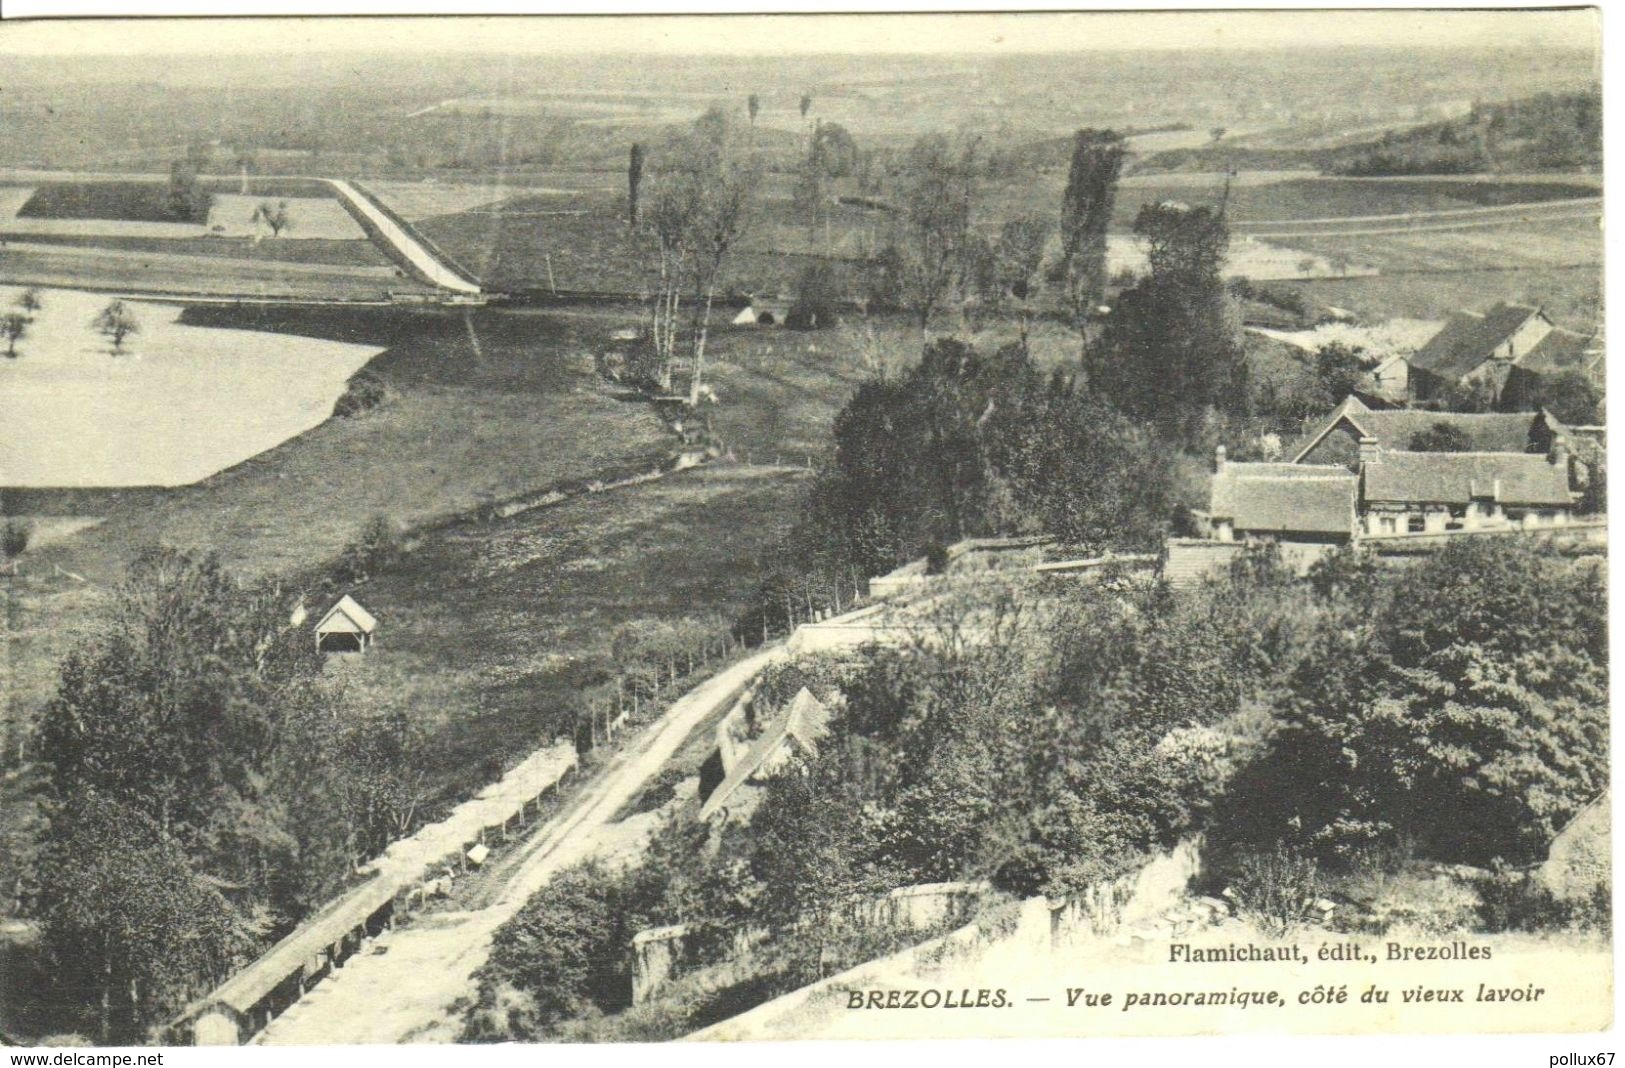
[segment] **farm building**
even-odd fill
[[[1588,336],[1558,327],[1540,308],[1503,302],[1483,313],[1464,311],[1452,317],[1443,328],[1409,359],[1409,386],[1411,399],[1422,402],[1440,399],[1457,387],[1484,387],[1494,403],[1503,404],[1515,398],[1507,396],[1510,385],[1514,394],[1532,395],[1536,380],[1566,369],[1579,369],[1594,376],[1600,373],[1602,355]]]
[[[324,616],[315,628],[317,647],[321,652],[363,652],[372,644],[377,626],[376,618],[346,593]]]
[[[1376,410],[1351,395],[1286,451],[1297,464],[1342,464],[1354,471],[1360,465],[1360,440],[1370,438],[1384,451],[1407,450],[1417,434],[1437,429],[1442,423],[1461,433],[1470,450],[1483,452],[1546,453],[1556,437],[1567,433],[1567,427],[1545,412],[1499,413],[1477,414],[1412,410]]]

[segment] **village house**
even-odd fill
[[[1355,535],[1358,477],[1340,464],[1318,465],[1283,463],[1228,463],[1223,445],[1216,450],[1209,509],[1198,521],[1205,521],[1210,538],[1223,542],[1247,541],[1262,538],[1302,545],[1334,546],[1346,543]]]
[[[1575,495],[1570,489],[1567,446],[1560,437],[1549,455],[1510,453],[1385,451],[1373,446],[1360,468],[1361,534],[1370,537],[1491,529],[1551,527],[1567,523],[1575,507]]]
[[[1569,523],[1594,472],[1573,455],[1573,441],[1590,442],[1545,413],[1476,414],[1373,410],[1351,396],[1289,451],[1291,462],[1227,462],[1224,446],[1217,447],[1208,509],[1196,515],[1199,535],[1214,543],[1275,542],[1301,566],[1333,547],[1360,539],[1495,529],[1537,529]],[[1412,447],[1421,435],[1449,430],[1462,451],[1427,451]]]
[[[1457,388],[1482,389],[1491,403],[1507,407],[1536,395],[1540,378],[1575,368],[1595,377],[1601,372],[1601,352],[1591,337],[1559,327],[1540,308],[1503,302],[1482,313],[1463,311],[1453,316],[1439,332],[1406,361],[1409,399],[1422,403],[1440,400]]]
[[[1544,411],[1508,413],[1460,413],[1406,409],[1380,410],[1371,407],[1351,395],[1285,451],[1294,464],[1340,464],[1357,471],[1361,460],[1360,442],[1369,438],[1384,451],[1409,451],[1416,436],[1446,426],[1459,433],[1470,451],[1502,453],[1548,453],[1556,437],[1572,437],[1572,430]]]

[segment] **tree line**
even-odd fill
[[[1306,922],[1303,888],[1384,873],[1398,884],[1407,864],[1442,862],[1482,866],[1471,925],[1483,931],[1530,922],[1604,922],[1606,914],[1527,904],[1534,891],[1517,870],[1608,783],[1604,588],[1599,569],[1535,544],[1504,540],[1457,544],[1408,572],[1394,572],[1353,551],[1331,557],[1301,580],[1264,549],[1240,559],[1232,572],[1186,594],[1123,576],[1066,591],[982,590],[938,605],[920,620],[929,636],[899,648],[798,659],[768,672],[757,692],[763,707],[780,709],[804,685],[836,710],[812,764],[772,779],[749,815],[712,828],[679,810],[656,836],[646,859],[621,874],[590,866],[561,874],[557,894],[538,895],[497,938],[464,1038],[488,1041],[582,1036],[663,1037],[642,1014],[619,1030],[582,1032],[581,1019],[624,1010],[630,1002],[631,936],[649,926],[688,924],[688,968],[750,953],[746,974],[710,999],[687,992],[665,1009],[674,1035],[885,951],[851,919],[853,905],[900,885],[983,878],[1008,894],[1066,899],[1133,870],[1186,835],[1206,834],[1206,888],[1233,887],[1243,912],[1269,930]],[[745,952],[733,935],[748,929],[769,935]]]

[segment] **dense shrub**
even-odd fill
[[[363,370],[351,377],[342,393],[335,403],[333,413],[334,417],[349,417],[361,414],[383,404],[387,398],[388,390],[383,380],[370,372]]]
[[[1244,772],[1230,817],[1233,832],[1265,846],[1289,835],[1328,860],[1345,859],[1369,844],[1411,837],[1422,857],[1484,866],[1497,858],[1520,863],[1536,856],[1559,827],[1608,783],[1606,602],[1599,570],[1539,543],[1500,539],[1457,542],[1395,580],[1372,584],[1351,573],[1346,587],[1356,609],[1343,625],[1326,627],[1308,638],[1308,651],[1285,683],[1277,709],[1280,725],[1269,753]]]
[[[1598,884],[1586,895],[1575,900],[1563,900],[1527,874],[1518,872],[1500,872],[1479,881],[1476,886],[1480,903],[1479,918],[1483,930],[1491,932],[1510,931],[1528,931],[1535,932],[1574,929],[1587,929],[1606,933],[1610,931],[1612,911],[1611,890],[1606,883]]]
[[[341,552],[336,568],[339,581],[354,583],[364,582],[379,572],[393,567],[405,553],[401,527],[390,517],[379,514],[369,519],[358,536]]]
[[[1281,937],[1288,934],[1307,919],[1320,892],[1321,878],[1314,859],[1280,846],[1272,850],[1244,855],[1236,861],[1230,887],[1239,913],[1270,936]]]
[[[33,531],[32,527],[27,521],[16,519],[7,519],[0,531],[0,554],[9,559],[19,556],[27,547],[31,539]]]
[[[847,296],[845,278],[837,265],[821,258],[810,261],[802,270],[795,285],[795,298],[785,320],[785,325],[791,329],[804,330],[826,329],[838,324],[840,306]]]

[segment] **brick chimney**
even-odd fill
[[[1358,455],[1361,465],[1381,463],[1381,450],[1377,438],[1369,436],[1362,436],[1358,443]]]
[[[1214,473],[1219,474],[1223,472],[1225,468],[1227,460],[1227,453],[1226,448],[1222,443],[1216,446],[1214,457],[1213,468]]]

